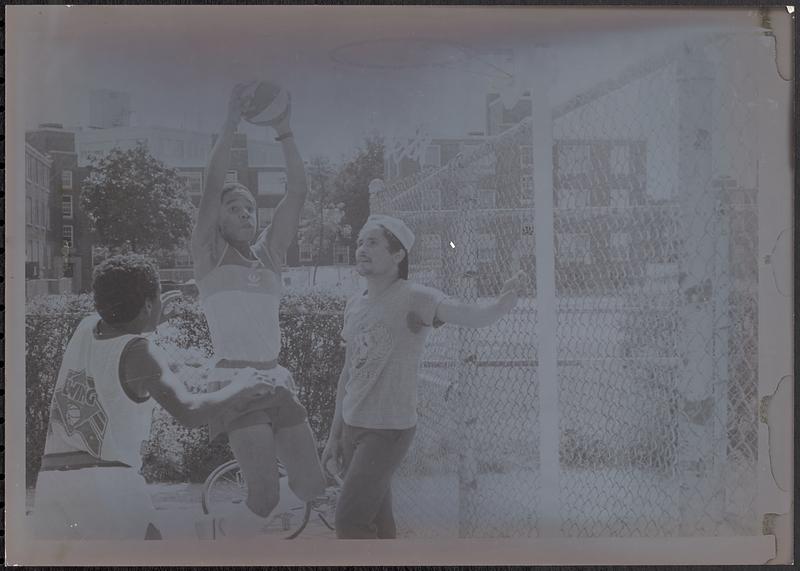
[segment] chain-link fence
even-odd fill
[[[396,478],[394,495],[401,537],[666,536],[757,534],[756,514],[758,302],[757,237],[756,86],[751,67],[736,63],[753,50],[766,49],[751,36],[728,35],[690,45],[639,64],[578,97],[550,109],[552,164],[537,164],[533,134],[532,119],[525,119],[496,136],[462,143],[462,153],[442,166],[389,182],[387,190],[371,197],[371,210],[404,218],[417,236],[410,258],[411,278],[467,302],[489,301],[516,269],[532,278],[516,309],[493,326],[477,330],[444,326],[431,333],[421,366],[419,423],[413,447]],[[344,356],[338,340],[344,296],[321,299],[300,296],[284,302],[282,363],[295,372],[319,442],[326,438],[337,380]],[[88,298],[43,300],[64,307],[29,306],[26,329],[28,472],[36,475],[52,387],[64,347],[80,317],[92,310]],[[204,432],[181,429],[165,416],[154,424],[149,467],[156,478],[200,478],[230,454],[226,447],[213,447]],[[178,375],[191,387],[200,387],[211,345],[199,308],[190,305],[158,335]],[[533,180],[553,180],[552,236],[535,224],[537,190]],[[554,307],[539,307],[545,292],[537,292],[537,272],[551,272]],[[537,267],[537,241],[553,244],[553,267]],[[543,361],[555,362],[555,374],[539,375]],[[553,328],[542,328],[544,310],[554,312]]]
[[[757,145],[754,108],[757,87],[750,67],[736,64],[744,50],[760,49],[753,36],[727,35],[689,44],[641,64],[552,110],[552,164],[535,164],[531,118],[470,148],[446,164],[388,184],[387,191],[372,196],[371,211],[402,217],[416,233],[417,243],[410,257],[411,278],[471,303],[494,296],[514,270],[554,272],[557,328],[538,330],[536,279],[513,313],[489,329],[473,330],[445,327],[433,333],[423,361],[420,421],[414,446],[398,477],[395,491],[400,532],[408,536],[515,537],[541,535],[545,526],[564,536],[654,536],[754,534],[757,448]],[[535,169],[551,169],[553,190],[553,236],[534,226]],[[556,336],[556,378],[538,378],[541,346],[535,333]],[[536,267],[536,240],[549,239],[555,249],[555,267]],[[543,477],[543,448],[557,446],[557,478]],[[553,426],[541,421],[542,410],[558,421]],[[556,383],[553,400],[540,389]],[[559,513],[545,513],[543,499]]]

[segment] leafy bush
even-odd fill
[[[280,316],[283,339],[279,362],[294,374],[300,400],[307,408],[311,426],[320,447],[324,445],[332,419],[338,377],[344,362],[344,352],[340,338],[345,298],[337,293],[305,292],[284,295]],[[49,406],[57,374],[66,345],[80,320],[92,311],[91,296],[59,296],[29,304],[26,316],[26,381],[28,417],[26,427],[27,483],[32,486],[38,472],[49,420]],[[231,458],[231,453],[224,437],[209,441],[207,427],[191,429],[184,427],[159,408],[155,414],[149,440],[144,446],[142,473],[148,481],[202,481],[214,467]],[[213,363],[210,337],[207,324],[198,303],[193,300],[180,300],[171,319],[159,327],[155,340],[167,353],[172,371],[181,379],[190,391],[201,392]]]
[[[82,319],[92,311],[93,303],[90,295],[78,295],[76,296],[45,296],[31,301],[26,308],[26,353],[25,357],[26,375],[26,483],[31,486],[35,481],[39,468],[44,447],[53,390],[63,354],[70,337]]]

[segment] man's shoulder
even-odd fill
[[[94,312],[81,319],[76,329],[76,333],[81,332],[81,333],[92,332],[97,325],[101,318],[99,314]]]
[[[146,338],[137,336],[128,341],[122,353],[120,367],[127,379],[129,380],[149,378],[162,373],[163,365],[162,350],[152,343]]]

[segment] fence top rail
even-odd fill
[[[733,35],[731,31],[722,31],[685,41],[680,46],[670,49],[659,55],[644,59],[627,67],[617,76],[601,82],[553,108],[553,120],[557,119],[623,87],[628,84],[658,71],[682,58],[689,51],[699,49]]]
[[[468,151],[460,154],[440,168],[432,171],[419,173],[410,177],[403,178],[389,184],[383,193],[389,197],[383,200],[390,202],[399,200],[407,193],[420,187],[427,186],[436,182],[471,162],[475,162],[495,151],[500,144],[509,139],[523,135],[526,129],[531,129],[531,118],[526,118],[513,127],[504,132],[489,138],[483,143]]]
[[[684,41],[682,44],[663,53],[643,60],[629,66],[614,78],[601,82],[593,87],[582,92],[552,109],[552,116],[555,120],[621,88],[630,83],[653,73],[682,58],[689,51],[699,49],[735,35],[733,31],[725,30]],[[445,165],[434,170],[423,171],[390,183],[383,192],[386,197],[382,201],[387,205],[400,200],[410,192],[434,184],[444,177],[461,168],[466,164],[477,161],[495,151],[498,145],[504,141],[522,135],[531,125],[531,118],[525,118],[513,127],[497,135],[487,138],[486,142],[463,154],[458,155]]]

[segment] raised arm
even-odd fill
[[[518,301],[518,295],[522,292],[525,282],[525,273],[521,271],[505,282],[501,292],[497,298],[486,304],[470,304],[451,299],[445,299],[437,307],[435,321],[476,328],[488,326],[494,323],[513,309]]]
[[[192,235],[192,252],[196,264],[203,259],[203,254],[210,241],[214,239],[217,231],[216,227],[222,191],[230,163],[230,152],[236,130],[241,119],[241,115],[244,104],[244,90],[247,84],[237,84],[233,89],[229,100],[226,117],[214,146],[209,157],[204,179],[203,192],[199,206],[197,218]]]
[[[167,365],[161,351],[152,347],[146,339],[140,338],[134,340],[126,347],[120,367],[122,380],[135,394],[147,393],[169,413],[181,423],[190,427],[200,426],[209,422],[212,418],[231,407],[240,408],[251,400],[267,395],[273,388],[266,380],[251,379],[241,382],[233,382],[218,391],[209,393],[190,393],[180,380],[176,378]]]
[[[287,192],[276,208],[272,223],[267,230],[266,241],[273,259],[280,260],[294,239],[298,228],[300,215],[307,195],[308,189],[304,163],[295,142],[290,126],[291,102],[289,109],[280,122],[273,126],[281,143],[287,170]]]

